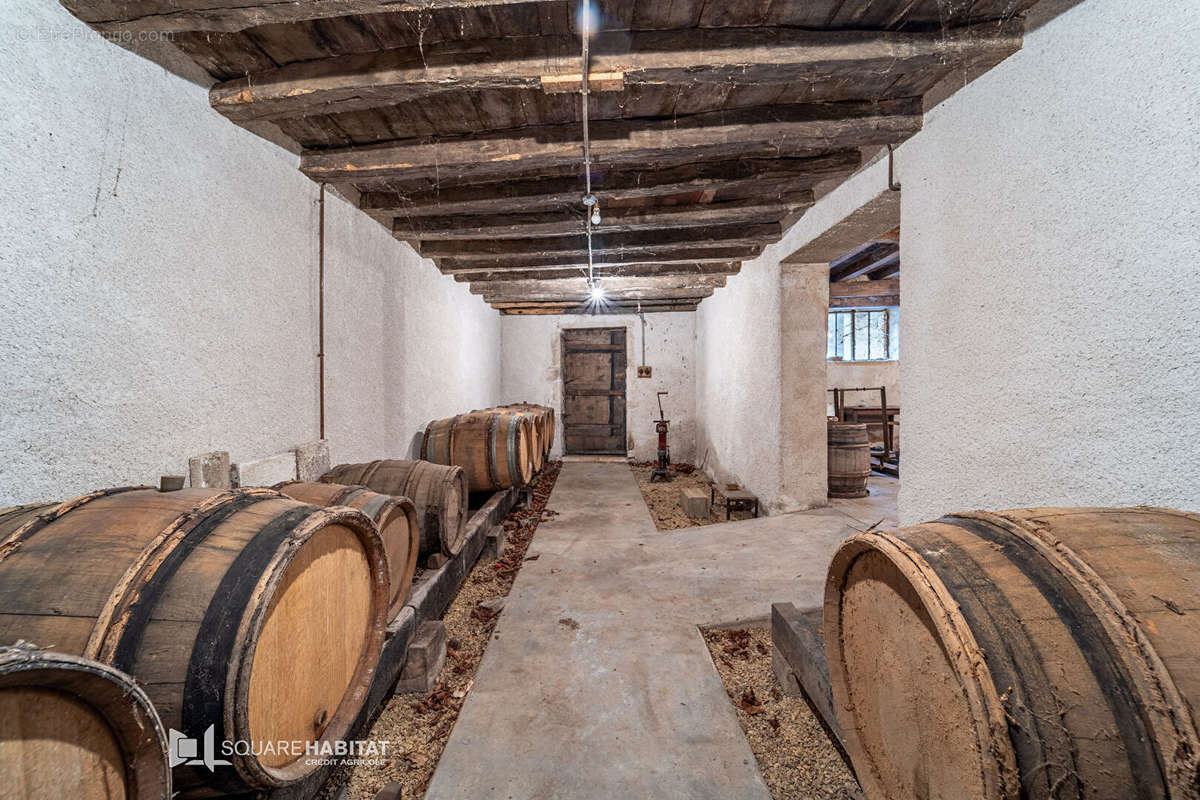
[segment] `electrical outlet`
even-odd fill
[[[652,378],[652,367],[648,366],[638,366],[637,371],[637,378]]]

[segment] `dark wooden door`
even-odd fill
[[[626,333],[624,328],[604,329],[563,330],[563,364],[564,396],[562,419],[566,454],[627,454],[626,431]]]

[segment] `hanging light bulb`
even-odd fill
[[[590,289],[590,297],[593,302],[598,303],[604,300],[605,294],[604,290],[599,281],[594,280],[591,284]]]
[[[592,224],[597,226],[601,224],[601,216],[598,204],[593,209],[591,219]]]

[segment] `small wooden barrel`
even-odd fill
[[[836,713],[860,782],[870,800],[916,800],[920,798],[1167,800],[1198,797],[1200,747],[1194,710],[1200,702],[1200,515],[1161,509],[1043,509],[961,514],[902,530],[857,534],[844,542],[832,561],[825,594],[824,628]]]
[[[8,798],[70,798],[74,800],[160,800],[173,796],[165,730],[148,697],[128,675],[89,659],[19,645],[0,648],[0,796]]]
[[[854,424],[829,421],[828,428],[828,495],[833,498],[859,498],[868,496],[867,480],[871,473],[870,460],[870,446],[866,424]]]
[[[376,493],[363,486],[349,486],[332,483],[313,483],[294,481],[275,486],[280,492],[298,501],[320,506],[346,506],[361,510],[374,521],[379,529],[387,557],[390,589],[389,623],[404,606],[411,588],[420,548],[420,529],[417,512],[414,505],[407,497]]]
[[[475,412],[429,423],[422,445],[422,458],[437,463],[447,463],[463,467],[469,491],[492,491],[528,485],[532,477],[533,448],[532,426],[526,415],[505,410]]]
[[[0,639],[52,643],[57,650],[100,661],[137,678],[167,726],[201,742],[212,725],[218,742],[334,742],[345,737],[360,711],[375,672],[385,632],[388,597],[387,562],[376,525],[361,512],[347,507],[323,508],[302,504],[269,489],[225,491],[193,489],[164,493],[139,488],[100,491],[62,504],[0,512]],[[176,768],[174,788],[186,797],[292,786],[320,769],[302,754],[267,752],[260,746],[229,756],[230,766]]]
[[[419,551],[422,556],[439,552],[448,556],[455,556],[461,549],[465,540],[465,525],[467,517],[468,493],[463,470],[459,467],[436,464],[426,461],[381,460],[360,464],[337,465],[320,479],[324,483],[364,485],[375,492],[409,498],[416,509],[420,533]]]

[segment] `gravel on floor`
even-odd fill
[[[508,536],[503,556],[495,562],[479,561],[444,615],[447,637],[447,661],[433,693],[425,695],[399,695],[392,697],[370,730],[360,739],[390,742],[389,757],[382,766],[359,766],[337,770],[326,786],[321,800],[372,800],[388,782],[401,783],[405,800],[418,800],[423,796],[471,687],[483,653],[494,631],[502,605],[520,569],[539,522],[557,513],[545,507],[561,467],[561,462],[547,462],[534,486],[532,506],[513,511],[503,523]]]
[[[769,630],[763,627],[739,630],[708,629],[701,631],[774,800],[861,800],[862,796],[856,780],[803,697],[783,694],[775,677],[771,662],[771,640]]]
[[[724,503],[718,496],[717,503],[711,507],[707,518],[691,518],[684,513],[680,500],[680,490],[686,487],[700,488],[706,493],[710,493],[713,483],[707,475],[690,464],[682,463],[671,465],[672,481],[651,483],[650,479],[655,466],[655,462],[631,462],[631,467],[648,508],[658,530],[675,530],[726,522]],[[753,517],[752,512],[735,512],[731,519],[736,520]]]

